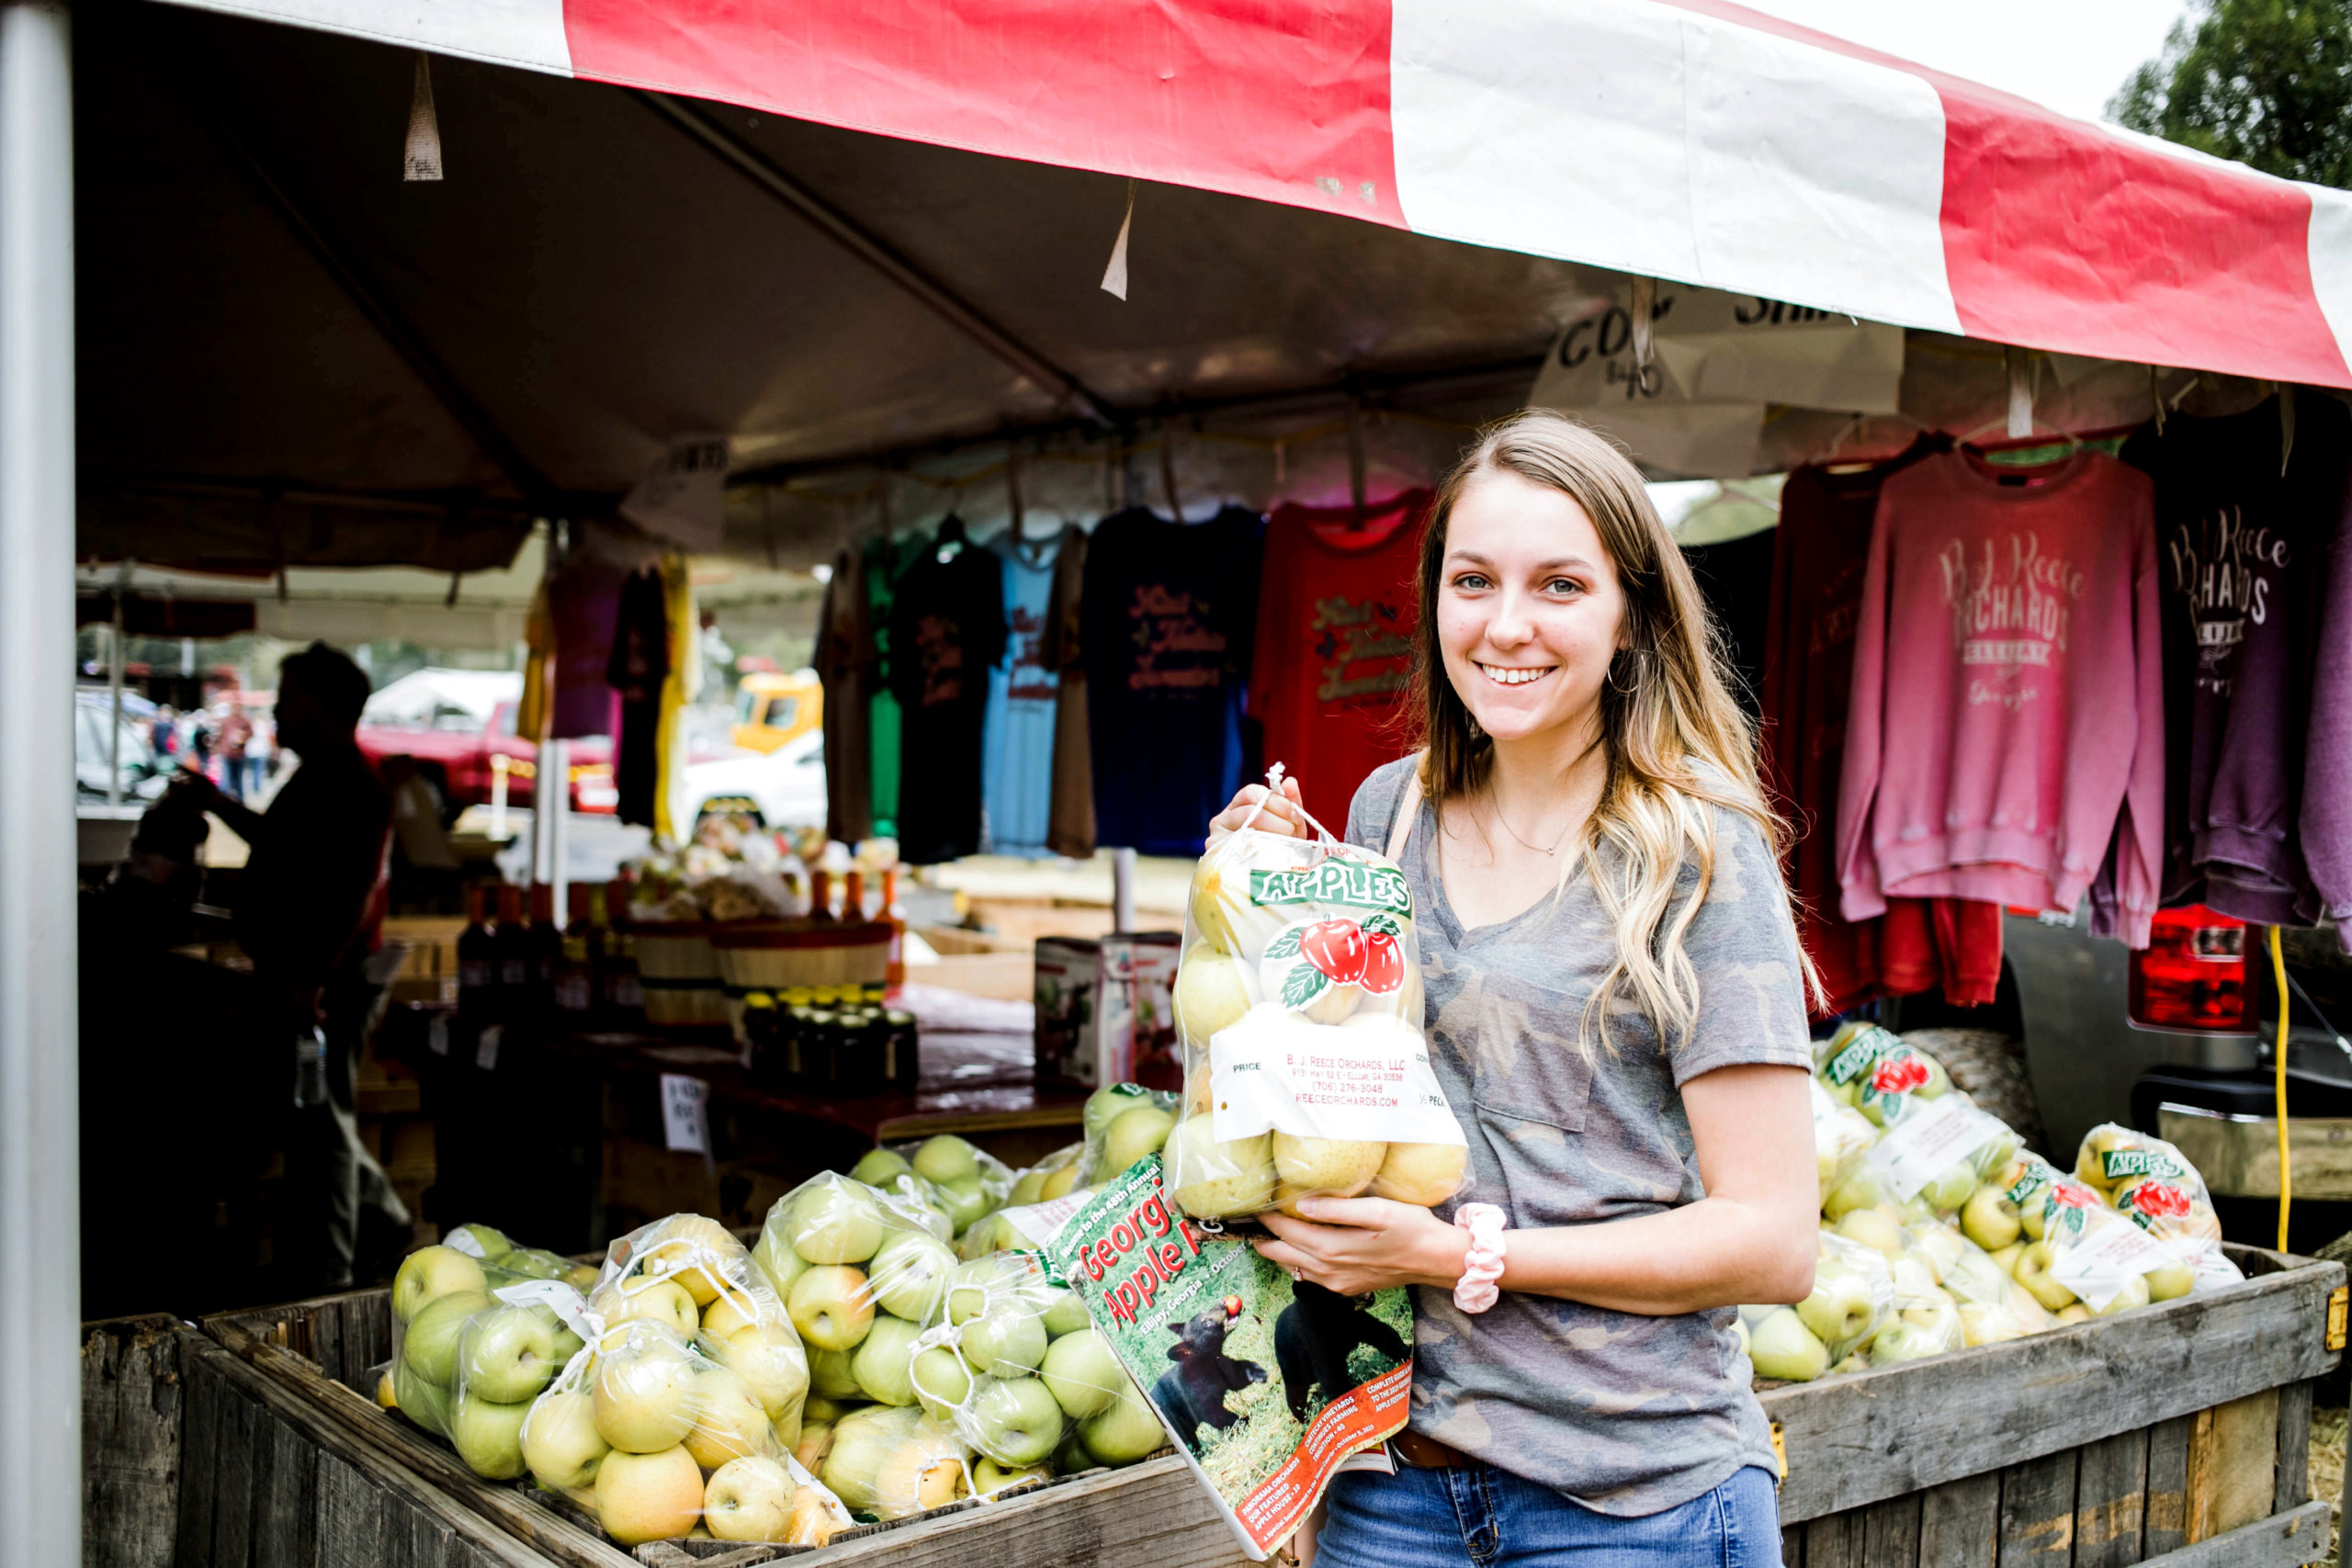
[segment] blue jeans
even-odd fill
[[[1599,1514],[1551,1489],[1487,1465],[1451,1470],[1417,1468],[1400,1461],[1395,1476],[1353,1472],[1335,1478],[1327,1494],[1327,1518],[1317,1538],[1316,1568],[1410,1568],[1465,1561],[1481,1568],[1500,1564],[1544,1568],[1782,1568],[1774,1480],[1761,1468],[1748,1467],[1695,1500],[1653,1515],[1631,1517]]]

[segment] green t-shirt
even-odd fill
[[[932,535],[917,531],[903,535],[869,539],[865,546],[865,574],[870,628],[882,670],[870,702],[871,781],[875,835],[896,838],[900,772],[900,707],[888,684],[889,625],[896,583],[909,567],[933,546]]]

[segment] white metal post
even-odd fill
[[[1128,932],[1135,930],[1136,921],[1136,851],[1131,847],[1122,847],[1112,850],[1113,894],[1113,923],[1114,932]]]
[[[108,641],[109,687],[108,773],[107,794],[108,807],[119,807],[121,803],[120,778],[120,736],[123,712],[124,640],[125,619],[124,609],[125,586],[119,583],[114,593]]]
[[[33,1568],[71,1568],[80,1561],[78,1101],[74,748],[74,368],[70,16],[63,0],[6,0],[0,4],[0,753],[11,761],[0,773],[0,1519],[7,1520],[9,1562]]]
[[[560,924],[567,920],[568,884],[567,867],[570,788],[569,741],[552,738],[541,745],[541,772],[535,798],[547,821],[545,880],[551,888],[555,919]]]

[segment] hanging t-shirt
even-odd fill
[[[1088,535],[1075,525],[1065,527],[1059,543],[1050,589],[1046,622],[1040,638],[1040,660],[1057,680],[1047,846],[1054,853],[1076,859],[1091,858],[1096,848],[1090,725],[1088,716],[1082,605]]]
[[[606,668],[606,681],[618,696],[619,732],[615,748],[615,780],[617,817],[625,824],[653,826],[660,770],[658,745],[662,695],[669,672],[669,631],[662,578],[658,569],[649,567],[628,575],[618,591],[613,642]]]
[[[1410,750],[1403,708],[1410,676],[1419,546],[1431,492],[1415,489],[1368,509],[1360,521],[1352,507],[1280,506],[1267,519],[1248,711],[1263,725],[1263,756],[1297,778],[1307,811],[1338,832],[1357,788],[1374,769]]]
[[[991,852],[1027,855],[1046,854],[1053,782],[1054,737],[1058,680],[1044,659],[1041,647],[1055,573],[1057,539],[1023,540],[1009,532],[992,538],[986,547],[1002,561],[1004,613],[1008,634],[1004,656],[990,671],[983,764],[986,846]]]
[[[846,547],[838,553],[819,614],[811,663],[824,689],[821,716],[827,800],[827,838],[849,844],[873,836],[868,734],[876,664],[860,551]]]
[[[863,562],[869,625],[874,635],[879,678],[871,698],[869,738],[872,814],[876,836],[897,837],[900,768],[900,709],[889,674],[889,639],[895,584],[905,570],[931,549],[931,536],[920,531],[869,539],[865,546]]]
[[[1998,469],[1965,449],[1921,460],[1887,480],[1880,495],[1855,643],[1853,689],[1838,798],[1838,871],[1847,918],[1883,914],[1887,897],[1965,897],[2039,909],[2074,909],[2115,844],[2118,934],[2130,945],[2145,946],[2159,892],[2164,790],[2164,727],[2152,488],[2145,474],[2092,450],[2035,470]]]
[[[1724,637],[1736,701],[1751,716],[1758,714],[1770,604],[1770,589],[1776,549],[1776,529],[1767,529],[1737,538],[1683,547],[1683,555]]]
[[[1242,696],[1254,624],[1260,517],[1228,506],[1204,524],[1170,523],[1143,508],[1130,508],[1102,521],[1090,541],[1082,606],[1098,842],[1156,854],[1198,855],[1210,820],[1238,787],[1242,759]]]
[[[578,549],[549,580],[548,597],[555,638],[551,738],[560,739],[606,737],[615,733],[615,694],[603,677],[609,658],[624,571],[621,566]]]
[[[2162,606],[2166,736],[2165,903],[2201,903],[2225,914],[2261,923],[2306,924],[2319,913],[2301,851],[2299,817],[2313,660],[2331,545],[2345,513],[2348,415],[2333,398],[2298,398],[2293,444],[2282,474],[2279,400],[2223,418],[2170,417],[2160,434],[2151,424],[2133,435],[2120,455],[2154,480]]]
[[[943,525],[935,550],[910,567],[892,592],[890,683],[901,714],[898,836],[901,860],[911,864],[933,863],[978,852],[981,841],[983,730],[989,698],[988,672],[1003,652],[1006,636],[1001,558],[964,540],[961,521],[952,517]]]

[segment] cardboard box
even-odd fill
[[[1179,932],[1119,933],[1098,939],[1045,937],[1035,943],[1035,1067],[1038,1079],[1091,1089],[1124,1080],[1172,1090],[1182,1088],[1182,1062],[1174,1022],[1171,990],[1182,942]]]

